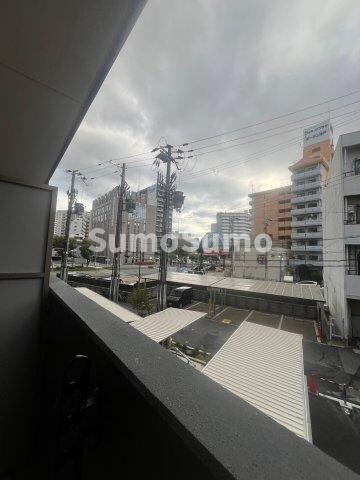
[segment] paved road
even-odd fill
[[[336,402],[319,396],[309,395],[310,412],[312,428],[313,443],[322,450],[356,472],[360,474],[360,410],[353,409],[351,415],[347,415]]]

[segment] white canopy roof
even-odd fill
[[[115,315],[126,323],[133,322],[142,318],[140,316],[132,312],[126,308],[116,303],[111,301],[103,296],[85,287],[78,287],[75,289],[88,298]]]
[[[311,433],[307,387],[304,375],[303,364],[302,336],[268,327],[250,323],[245,320],[206,366],[202,371],[206,375],[266,414],[299,436],[311,442]]]
[[[164,340],[190,324],[206,315],[204,312],[193,311],[184,309],[172,308],[168,308],[166,309],[136,321],[131,325],[140,331],[157,342],[160,342]]]
[[[111,301],[99,294],[85,287],[78,287],[77,290],[88,298],[115,315],[124,322],[131,323],[132,326],[143,333],[156,342],[160,342],[164,340],[195,321],[205,316],[207,313],[175,308],[168,308],[164,310],[143,318],[124,307]]]

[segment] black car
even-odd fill
[[[190,287],[185,286],[181,286],[173,289],[167,298],[167,306],[170,307],[176,307],[181,308],[187,304],[191,303],[192,298],[193,294],[193,289]]]

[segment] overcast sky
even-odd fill
[[[301,157],[302,147],[301,140],[303,127],[331,117],[334,126],[335,140],[339,134],[360,129],[360,93],[272,121],[268,120],[360,89],[360,2],[356,0],[270,0],[149,0],[53,177],[51,183],[59,187],[58,208],[65,208],[69,178],[65,168],[78,168],[89,177],[100,177],[89,182],[89,187],[78,182],[79,198],[90,210],[92,199],[113,188],[119,180],[114,167],[98,167],[102,162],[148,151],[165,140],[174,145],[192,141],[187,149],[193,148],[198,155],[180,162],[179,187],[186,197],[183,213],[175,215],[174,229],[199,234],[208,231],[217,211],[244,209],[248,207],[248,193],[286,184],[291,178],[287,167]],[[154,183],[156,176],[149,154],[128,159],[127,180],[134,191]],[[258,122],[266,122],[256,127],[243,128]],[[200,142],[195,140],[223,134]],[[352,103],[349,107],[337,108]]]

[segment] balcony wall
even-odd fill
[[[304,252],[318,252],[323,250],[323,246],[321,245],[297,245],[293,243],[291,247],[291,250],[295,251]]]
[[[344,227],[344,231],[345,243],[352,244],[360,244],[360,224],[345,224]]]
[[[71,288],[58,280],[52,287],[49,309],[46,385],[48,406],[58,406],[52,410],[52,422],[46,422],[48,433],[46,444],[53,455],[56,475],[66,468],[67,475],[60,478],[71,478],[73,464],[82,480],[124,478],[129,479],[168,478],[185,480],[202,479],[233,479],[252,480],[268,478],[316,479],[320,478],[339,479],[357,479],[356,475],[305,441],[299,438],[195,369],[183,363],[163,348]],[[70,462],[69,455],[62,452],[67,436],[66,429],[61,428],[61,388],[67,368],[76,354],[86,355],[90,361],[89,393],[98,388],[96,421],[91,422],[93,429],[83,429],[76,452],[81,454],[76,462]],[[58,432],[56,438],[49,438],[54,431]]]
[[[295,208],[291,210],[291,215],[296,216],[296,215],[300,215],[314,213],[320,213],[322,212],[322,208],[320,204],[319,206],[314,207],[300,208],[295,209]]]
[[[313,232],[299,233],[292,233],[291,237],[294,239],[313,239],[322,238],[323,234],[322,230],[317,232]]]
[[[305,182],[304,184],[298,185],[292,185],[292,189],[291,187],[292,192],[300,192],[305,190],[314,189],[312,188],[322,187],[323,182],[321,181],[323,180],[316,180],[318,181],[310,182]]]
[[[319,200],[322,198],[322,194],[321,191],[313,194],[310,194],[304,193],[304,195],[299,196],[295,196],[291,199],[291,203],[293,204],[298,203],[302,203]]]
[[[360,299],[360,275],[345,275],[345,294],[346,296],[351,298]]]
[[[291,223],[291,227],[300,227],[313,226],[322,225],[322,220],[321,218],[313,220],[312,218],[311,220],[293,221]]]
[[[301,180],[307,178],[313,177],[319,175],[321,175],[322,171],[322,167],[320,166],[319,166],[315,168],[314,169],[303,172],[294,172],[291,176],[292,181],[296,181]]]
[[[302,259],[303,260],[297,259],[291,259],[290,261],[290,265],[293,266],[305,265],[319,266],[323,266],[323,261],[321,260],[316,260],[318,261],[312,260],[311,261],[308,257],[306,260]]]

